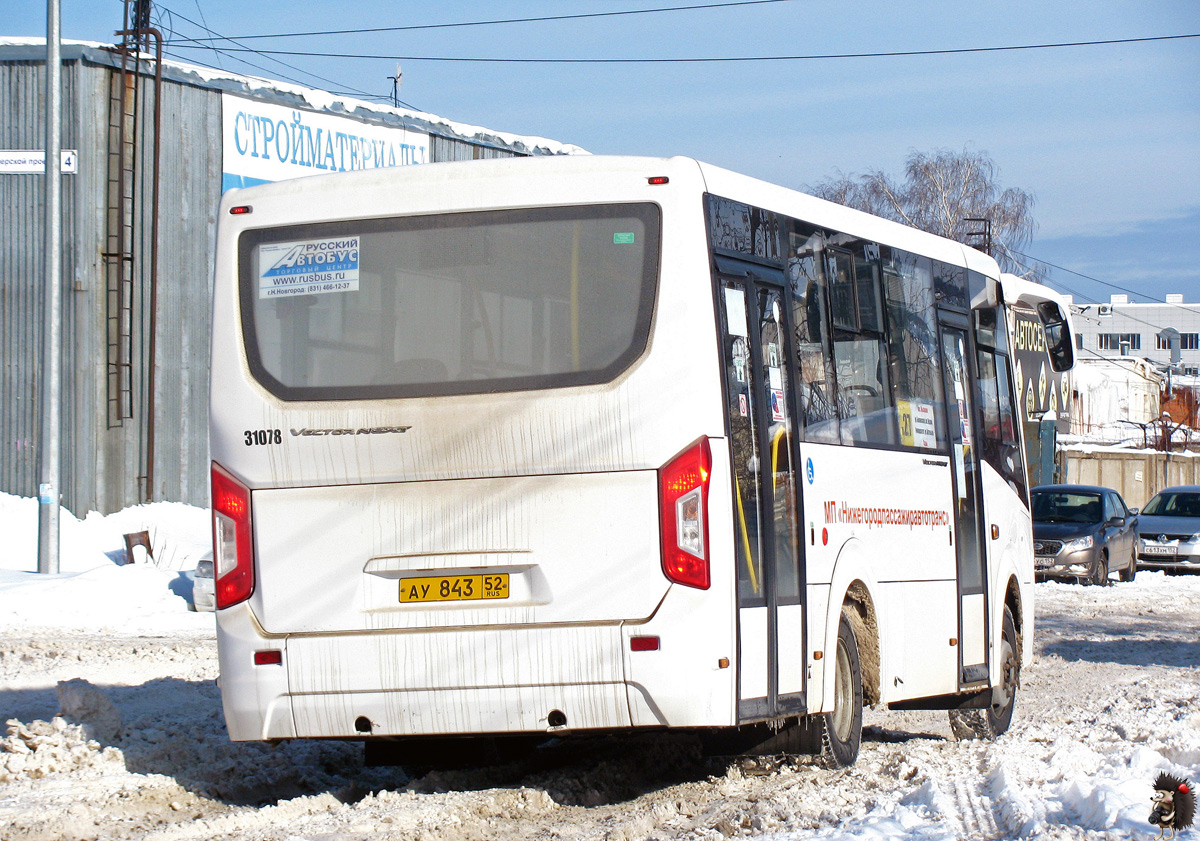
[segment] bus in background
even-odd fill
[[[1027,479],[1012,376],[1011,307],[1037,311],[1055,371],[1073,364],[1067,310],[1049,289],[1001,275],[990,257],[950,241],[685,158],[550,157],[440,164],[291,180],[227,193],[220,207],[212,344],[211,445],[218,640],[224,713],[233,740],[364,739],[369,751],[432,737],[522,737],[669,728],[701,731],[781,750],[820,750],[844,766],[858,755],[863,704],[949,710],[957,734],[991,737],[1009,726],[1021,667],[1032,658],[1033,559]]]

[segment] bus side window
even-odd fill
[[[839,397],[838,404],[843,444],[894,445],[898,443],[896,414],[888,385],[886,347],[883,336],[880,304],[878,246],[857,241],[850,250],[830,249],[828,263],[833,293],[834,327],[833,346]]]
[[[833,443],[840,441],[834,377],[829,340],[830,328],[827,312],[827,298],[823,233],[802,223],[796,223],[796,230],[790,235],[788,275],[792,290],[792,309],[794,329],[794,349],[797,365],[801,412],[798,426],[802,427],[803,440]]]
[[[977,396],[983,417],[982,446],[982,458],[995,469],[1023,499],[1026,491],[1027,480],[1016,432],[1015,411],[1010,379],[1011,371],[1008,352],[1007,331],[1002,308],[994,307],[975,311],[975,322],[978,365]]]
[[[885,305],[889,331],[887,354],[892,392],[899,421],[899,443],[904,446],[944,451],[947,445],[941,404],[943,391],[936,328],[935,304],[930,260],[898,249],[884,247],[881,251]]]

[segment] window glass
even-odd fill
[[[736,526],[735,545],[739,603],[743,605],[765,604],[762,537],[760,528],[762,491],[760,485],[757,418],[759,412],[756,401],[761,389],[757,381],[762,368],[752,361],[747,295],[741,284],[726,280],[721,286],[725,327],[724,340],[725,375],[731,438]]]
[[[854,249],[854,259],[856,283],[856,296],[859,312],[859,325],[861,330],[881,334],[884,330],[883,313],[880,284],[880,247],[873,243],[861,243]]]
[[[1145,507],[1142,513],[1149,515],[1187,517],[1200,517],[1200,493],[1184,492],[1164,492],[1156,495]]]
[[[1180,344],[1179,346],[1181,350],[1193,350],[1200,349],[1200,333],[1180,333]],[[1155,347],[1159,350],[1170,350],[1170,342],[1162,336],[1156,334],[1155,341]]]
[[[793,326],[795,337],[794,347],[798,374],[798,389],[802,415],[801,422],[805,441],[836,442],[840,439],[839,422],[836,409],[836,394],[830,340],[830,327],[827,309],[827,283],[824,233],[803,223],[796,223],[789,240],[788,279],[792,289]]]
[[[900,444],[919,448],[946,450],[946,438],[940,405],[943,399],[937,339],[935,307],[930,260],[897,249],[881,248],[881,263],[884,299],[889,331],[887,354],[890,384],[899,419]]]
[[[838,404],[842,427],[842,439],[846,443],[898,444],[896,416],[886,384],[886,348],[880,336],[856,335],[838,335],[834,343],[839,400]]]
[[[879,281],[880,273],[880,251],[878,245],[842,237],[844,248],[830,250],[828,264],[831,272],[834,319],[833,350],[842,438],[843,443],[859,444],[895,445],[899,443],[897,417],[887,382],[887,355],[882,329]]]
[[[1006,445],[1017,447],[1018,443],[1015,418],[1015,413],[1012,389],[1012,373],[1007,356],[997,354],[995,358],[998,389],[998,403],[1000,418],[1000,440]]]
[[[793,604],[800,602],[799,547],[799,530],[796,518],[797,498],[791,454],[790,382],[788,360],[789,351],[782,310],[781,289],[760,289],[758,302],[761,360],[760,370],[766,372],[768,422],[767,427],[768,451],[763,454],[770,467],[769,471],[764,470],[763,481],[771,481],[770,495],[775,550],[773,554],[773,571],[776,594],[780,603]]]
[[[1032,492],[1033,519],[1040,522],[1085,523],[1093,524],[1101,522],[1102,510],[1102,501],[1096,494],[1058,491],[1036,491]]]
[[[782,262],[782,245],[784,237],[784,219],[777,214],[717,196],[709,196],[709,234],[711,245],[718,249],[750,255],[776,263]]]
[[[939,305],[964,310],[969,309],[970,299],[968,288],[968,277],[966,268],[946,264],[936,261],[932,261],[933,269],[934,289]]]
[[[995,307],[989,307],[975,310],[974,314],[976,325],[976,340],[978,345],[995,350],[1002,353],[1009,353],[1009,344],[1003,311]]]
[[[603,382],[619,374],[643,351],[647,340],[659,262],[660,210],[652,204],[532,209],[357,221],[246,232],[240,242],[242,304],[250,366],[257,379],[283,400],[344,399],[504,391]]]
[[[994,353],[981,348],[978,353],[978,384],[980,409],[983,421],[983,433],[985,440],[1000,440],[1002,436],[1000,429],[1001,424],[999,407],[998,390],[995,361],[996,357]]]
[[[977,391],[983,425],[981,451],[983,459],[997,471],[1023,500],[1027,487],[1027,479],[1017,436],[1009,358],[1006,352],[1008,347],[1007,328],[1003,310],[998,307],[974,310],[978,368]]]
[[[1104,512],[1103,517],[1105,521],[1121,516],[1116,505],[1115,497],[1111,494],[1106,494],[1104,498]]]
[[[856,285],[853,270],[853,259],[851,254],[840,250],[827,249],[828,273],[830,280],[833,323],[834,327],[855,332],[859,330],[858,310],[856,296]]]
[[[1097,335],[1098,347],[1101,350],[1111,350],[1120,351],[1123,344],[1128,344],[1131,351],[1141,349],[1141,334],[1137,333],[1101,333]]]

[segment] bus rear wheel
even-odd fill
[[[1019,684],[1020,662],[1015,623],[1010,609],[1006,606],[1004,610],[1000,651],[1000,683],[993,691],[992,704],[986,709],[951,710],[949,714],[951,729],[958,740],[976,739],[994,739],[1006,731],[1010,726],[1015,706],[1016,694]]]
[[[863,702],[861,668],[856,637],[849,619],[843,610],[840,620],[835,658],[834,687],[835,704],[833,711],[815,716],[811,722],[820,735],[820,752],[837,766],[846,767],[855,764],[861,741]]]

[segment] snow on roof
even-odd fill
[[[281,96],[300,100],[315,111],[345,115],[371,122],[393,124],[398,121],[416,125],[435,133],[486,144],[498,144],[521,152],[555,155],[585,155],[590,153],[581,147],[542,137],[520,135],[454,121],[431,113],[381,104],[287,82],[211,68],[171,59],[162,61],[164,76],[176,81],[247,96],[264,95],[269,99]],[[112,45],[95,42],[63,40],[62,57],[69,59],[82,56],[95,63],[111,63],[115,60],[111,52]],[[31,48],[36,48],[38,56],[44,56],[45,38],[0,36],[0,60],[17,58],[27,61],[31,56]]]

